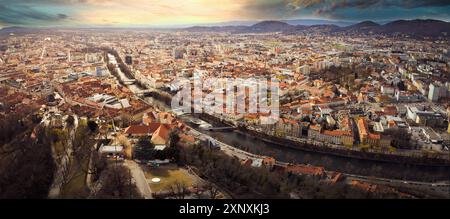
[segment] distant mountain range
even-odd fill
[[[357,23],[358,22],[344,21],[325,20],[319,19],[296,19],[294,20],[283,20],[281,21],[292,25],[302,25],[306,26],[321,25],[334,25],[342,27],[349,26]]]
[[[196,26],[182,29],[186,31],[219,31],[235,33],[257,33],[280,32],[288,34],[309,33],[345,34],[373,34],[396,35],[401,34],[422,37],[450,37],[450,23],[437,20],[418,20],[399,20],[387,23],[383,25],[370,21],[366,21],[346,26],[339,26],[335,24],[302,25],[294,25],[280,21],[263,21],[250,26],[216,26],[212,27],[202,26]]]
[[[352,25],[357,23],[358,22],[346,21],[336,21],[332,20],[316,19],[293,19],[291,20],[279,20],[282,22],[292,25],[304,25],[308,26],[315,25],[335,25],[343,27],[346,26]],[[212,27],[223,26],[250,26],[261,22],[263,21],[227,21],[229,22],[209,23],[200,24],[192,25],[187,25],[173,26],[174,29],[175,28],[184,28],[194,26]],[[168,27],[168,28],[172,28],[173,27]]]
[[[33,32],[42,31],[39,29],[34,28],[20,27],[16,26],[13,26],[9,27],[5,27],[1,29],[0,30],[0,34],[4,34],[2,35],[8,34],[12,34],[12,33],[16,34],[20,34]]]
[[[336,35],[367,34],[400,35],[401,34],[416,37],[442,37],[446,38],[450,36],[450,22],[435,20],[423,20],[419,19],[413,20],[399,20],[390,22],[383,24],[379,24],[372,21],[365,21],[358,23],[345,22],[321,20],[303,20],[273,21],[264,21],[249,25],[243,25],[243,23],[249,24],[249,21],[239,22],[240,21],[221,23],[224,25],[218,25],[206,26],[202,25],[183,28],[172,28],[170,30],[196,32],[229,32],[234,34],[245,33],[258,33],[281,32],[285,34],[294,34],[317,33]],[[48,31],[48,29],[17,27],[6,27],[0,30],[0,34],[19,34],[42,31]],[[138,28],[141,29],[148,29],[146,28]]]

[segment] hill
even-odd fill
[[[284,22],[278,21],[263,21],[258,23],[257,23],[249,27],[244,30],[246,32],[282,32],[295,28],[295,26],[288,24]]]
[[[376,30],[377,33],[390,34],[404,34],[427,37],[450,36],[450,23],[442,21],[436,20],[422,20],[418,19],[416,20],[399,20],[388,23],[382,26]]]

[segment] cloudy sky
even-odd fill
[[[450,0],[0,0],[0,26],[145,26],[162,26],[211,23],[232,21],[275,20],[306,18],[354,21],[370,20],[383,21],[398,19],[437,19],[450,21]]]

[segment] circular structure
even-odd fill
[[[158,183],[162,180],[159,178],[153,178],[150,180],[154,183]]]

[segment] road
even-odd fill
[[[432,183],[413,181],[409,181],[389,179],[374,177],[370,177],[348,174],[344,173],[349,183],[354,180],[362,181],[372,183],[394,187],[414,189],[419,189],[422,191],[426,191],[427,194],[431,194],[439,197],[446,198],[450,198],[450,183],[447,181]]]
[[[142,196],[146,199],[152,199],[152,192],[146,178],[142,169],[136,162],[130,160],[126,160],[124,163],[125,167],[126,166],[130,169],[131,173],[131,174],[138,189]]]

